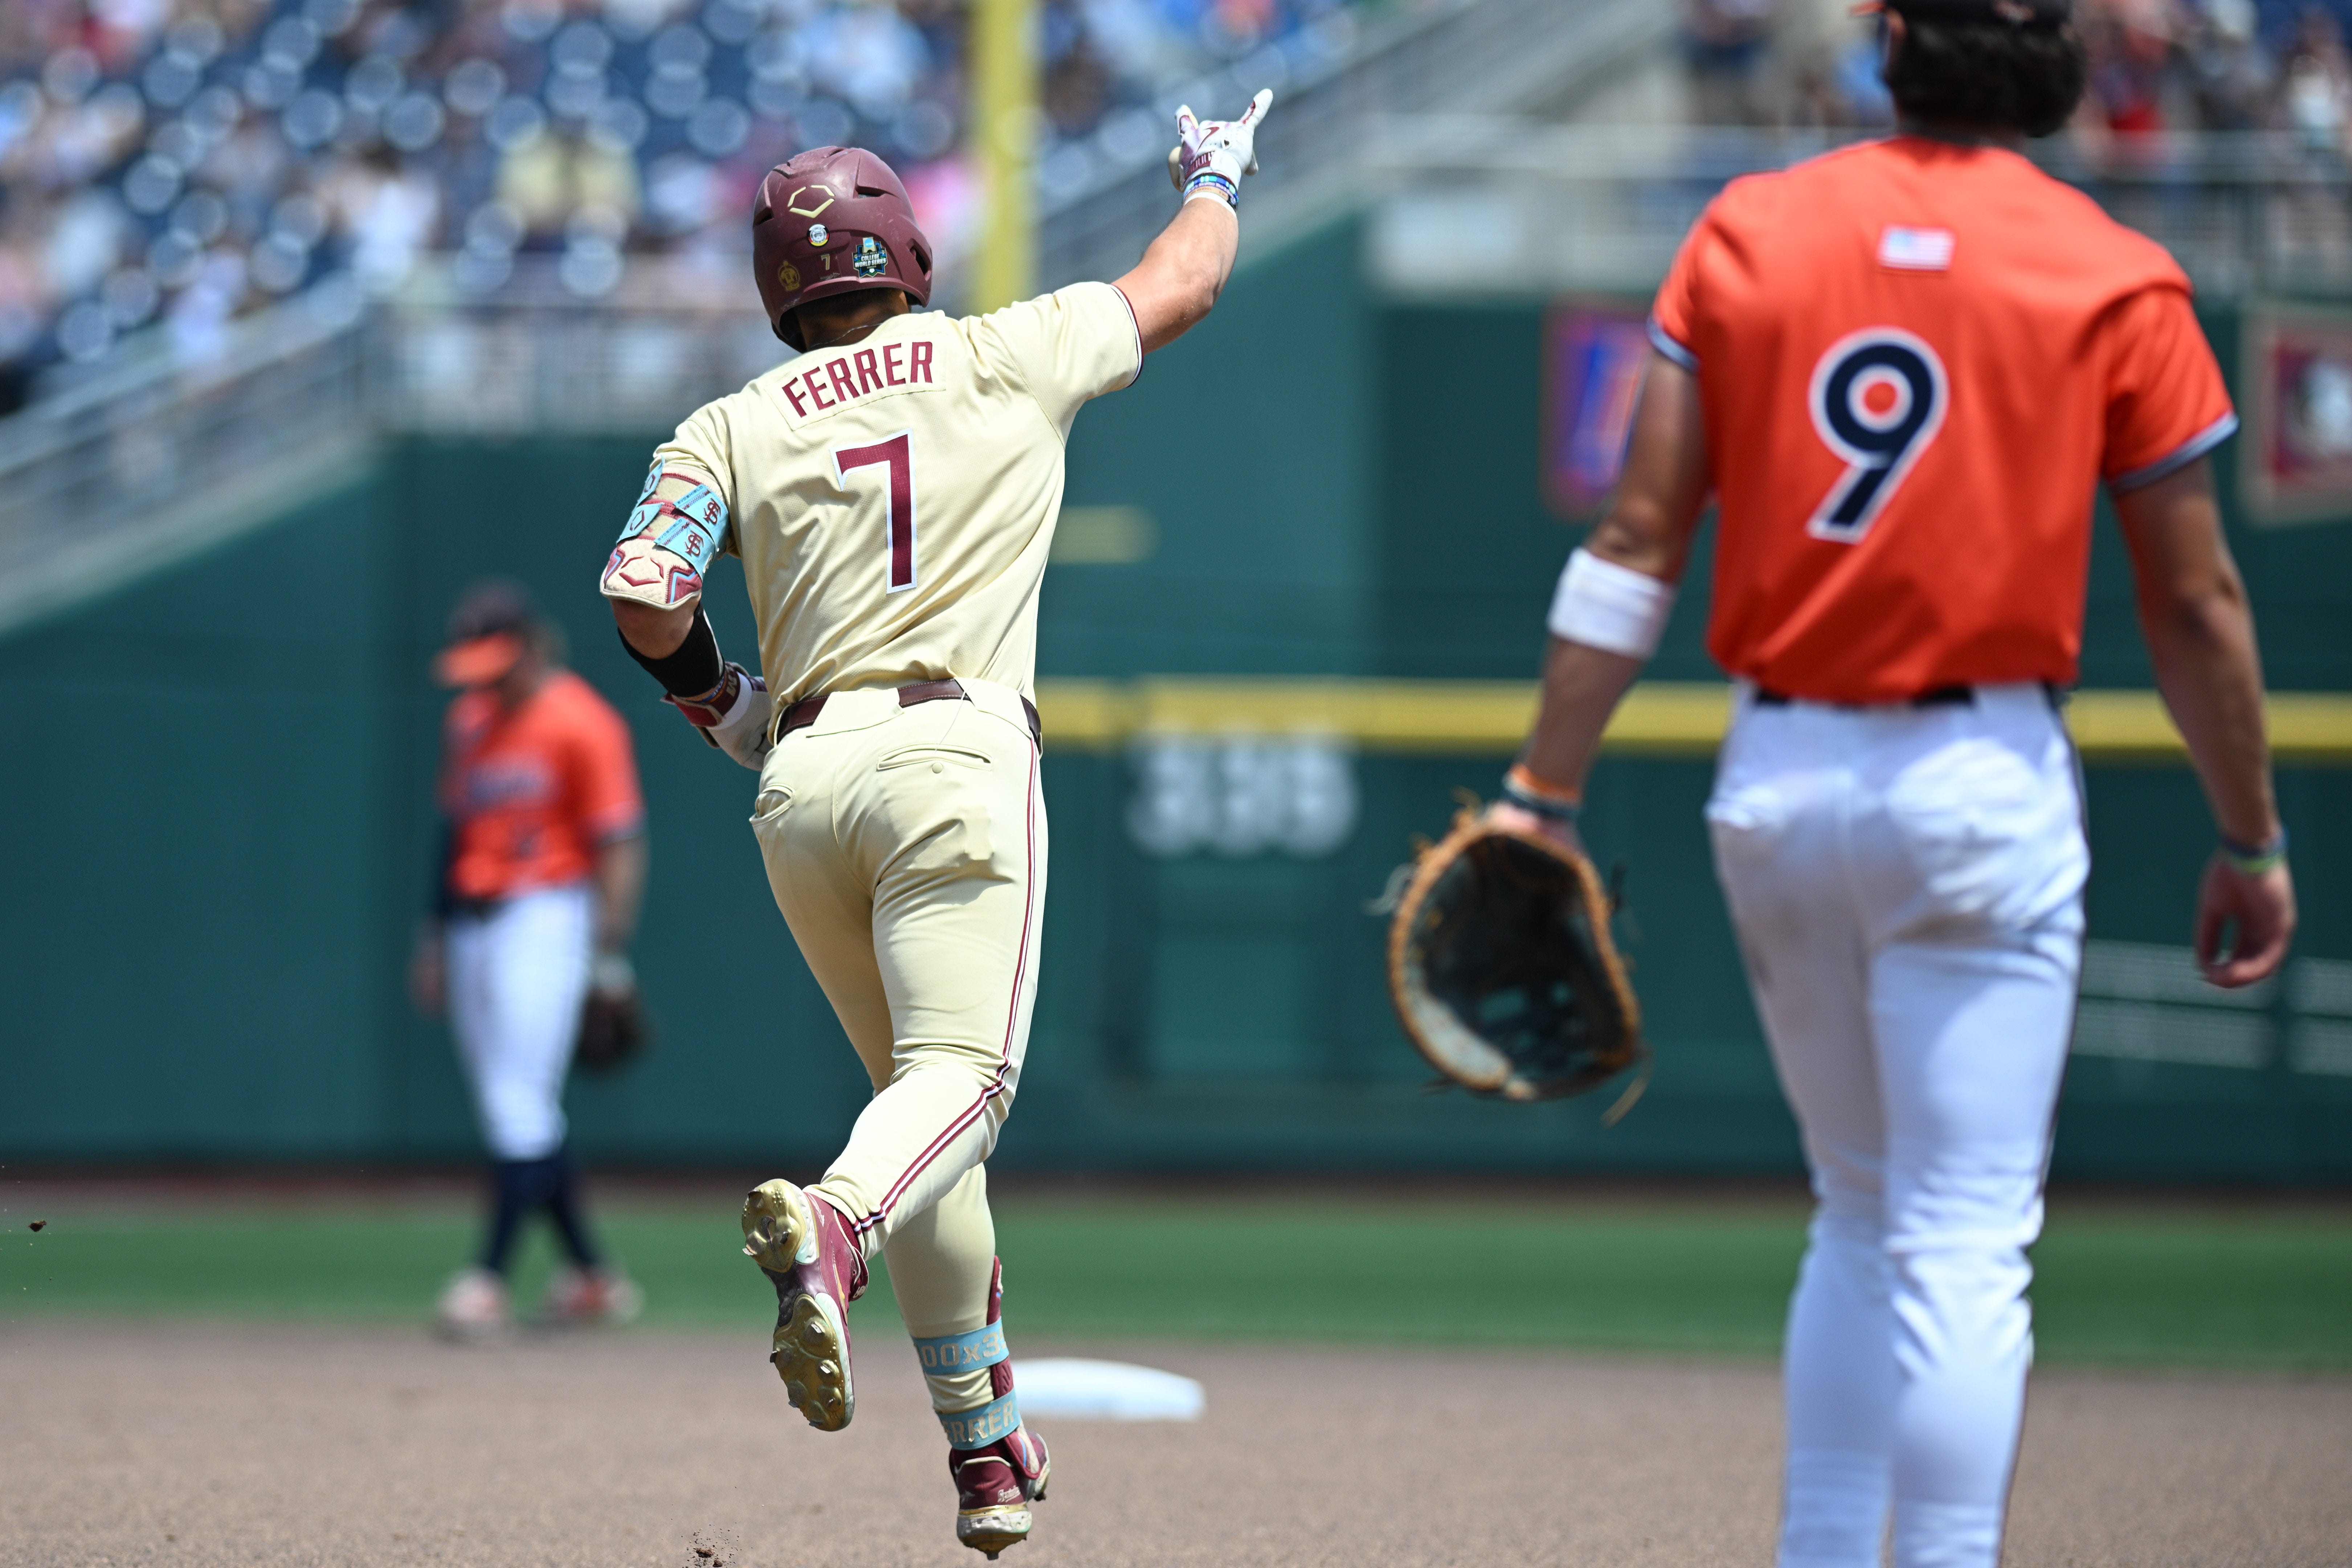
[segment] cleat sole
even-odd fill
[[[770,1180],[748,1194],[740,1215],[745,1253],[771,1273],[786,1273],[797,1266],[815,1261],[815,1217],[811,1201],[801,1189],[782,1180]]]
[[[795,1294],[776,1329],[771,1359],[784,1384],[790,1403],[818,1430],[837,1431],[847,1426],[854,1415],[855,1401],[845,1347],[845,1331],[837,1308],[828,1298]]]
[[[789,1401],[817,1430],[839,1431],[850,1424],[855,1408],[845,1324],[839,1303],[802,1290],[793,1271],[816,1260],[819,1244],[814,1203],[798,1185],[772,1179],[748,1193],[741,1212],[743,1252],[761,1266],[779,1291],[779,1311],[770,1358],[785,1387]]]
[[[1024,1503],[960,1512],[957,1521],[957,1536],[961,1544],[982,1552],[992,1561],[1003,1551],[1027,1539],[1034,1520],[1030,1510]]]
[[[957,1535],[961,1544],[982,1552],[992,1563],[1003,1550],[1027,1540],[1033,1525],[1033,1514],[1025,1501],[958,1512]],[[1048,1457],[1029,1486],[1029,1502],[1045,1500],[1052,1466]]]

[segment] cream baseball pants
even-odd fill
[[[1990,1568],[1997,1562],[2032,1352],[2026,1247],[2039,1236],[2052,1121],[2073,1021],[2088,860],[2074,754],[2056,712],[2039,686],[1979,687],[1967,704],[1859,708],[1765,703],[1743,689],[1707,811],[1717,866],[1779,1077],[1800,1124],[1817,1202],[1785,1339],[1788,1448],[1780,1568],[1875,1568],[1891,1516],[1898,1568]]]
[[[847,1216],[868,1256],[882,1252],[908,1331],[919,1340],[970,1332],[986,1324],[995,1246],[982,1167],[1014,1095],[1032,1018],[1048,845],[1035,747],[1018,692],[985,681],[962,680],[968,697],[902,707],[892,689],[832,693],[815,723],[782,737],[762,766],[752,823],[776,902],[876,1089],[840,1154],[814,1189]],[[933,1378],[934,1405],[953,1411],[986,1402],[984,1367],[950,1387]]]

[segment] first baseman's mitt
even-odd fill
[[[1637,1003],[1612,940],[1610,900],[1591,861],[1547,837],[1505,829],[1466,808],[1443,840],[1420,851],[1394,911],[1387,947],[1391,993],[1406,1032],[1423,1055],[1447,1078],[1478,1092],[1525,1102],[1582,1093],[1645,1058]],[[1622,1114],[1643,1086],[1639,1080],[1610,1115]]]
[[[637,992],[633,988],[614,991],[590,990],[583,1005],[574,1058],[577,1066],[593,1074],[618,1071],[642,1054],[654,1033]]]

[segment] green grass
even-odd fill
[[[1017,1336],[1534,1345],[1675,1353],[1773,1353],[1803,1237],[1795,1205],[1687,1199],[1406,1203],[1215,1195],[1078,1201],[1015,1195],[998,1205],[1010,1319]],[[101,1206],[64,1206],[37,1237],[20,1188],[0,1223],[0,1318],[170,1313],[286,1320],[417,1321],[476,1236],[472,1214],[456,1205],[182,1204],[167,1222]],[[2352,1216],[2340,1210],[2074,1205],[2060,1202],[2037,1256],[2038,1341],[2042,1363],[2352,1369]],[[764,1292],[741,1257],[729,1203],[615,1201],[599,1217],[611,1247],[646,1287],[651,1323],[757,1330]],[[885,1286],[859,1304],[858,1320],[871,1331],[894,1322]],[[548,1268],[543,1242],[534,1242],[518,1282],[530,1292]]]
[[[1466,1344],[1538,1344],[1772,1353],[1802,1240],[1801,1215],[1792,1209],[1645,1205],[1619,1208],[1276,1202],[1226,1202],[1074,1205],[1008,1213],[999,1223],[1009,1300],[1043,1331],[1331,1342],[1445,1341]]]

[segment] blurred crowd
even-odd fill
[[[2352,142],[2352,59],[2345,46],[2345,20],[2352,0],[2320,5],[2297,0],[2077,0],[2075,13],[2090,60],[2090,88],[2073,130],[2082,137],[2128,137],[2171,132],[2278,132],[2291,133],[2313,150],[2341,157]],[[1853,18],[1847,0],[1685,0],[1682,46],[1694,119],[1705,123],[1840,128],[1884,126],[1893,110],[1879,78],[1876,18]]]
[[[0,413],[51,366],[108,363],[128,336],[192,359],[215,352],[236,316],[332,275],[377,294],[396,289],[436,252],[459,294],[494,293],[534,254],[563,290],[595,299],[617,286],[633,254],[733,257],[746,246],[749,195],[765,167],[803,146],[856,141],[894,159],[942,254],[952,261],[977,219],[975,178],[965,155],[967,0],[0,0]],[[1048,201],[1160,151],[1174,99],[1222,63],[1277,85],[1347,52],[1362,6],[1412,0],[1045,0],[1038,174]],[[2093,73],[2077,134],[2121,139],[2174,131],[2278,131],[2332,158],[2352,142],[2352,62],[2338,0],[2078,0]],[[1683,53],[1691,117],[1705,123],[1866,129],[1889,121],[1873,20],[1853,18],[1848,0],[1684,0]]]
[[[105,362],[127,333],[201,357],[236,315],[333,273],[376,293],[398,288],[428,253],[450,253],[449,280],[462,293],[491,293],[514,274],[519,256],[545,253],[564,289],[593,299],[616,286],[630,255],[745,249],[749,197],[763,170],[803,146],[856,142],[896,162],[945,256],[976,216],[964,143],[966,0],[0,0],[0,413],[16,405],[46,366]],[[1045,0],[1040,174],[1051,194],[1161,150],[1170,95],[1223,61],[1278,80],[1347,49],[1355,20],[1348,0]]]

